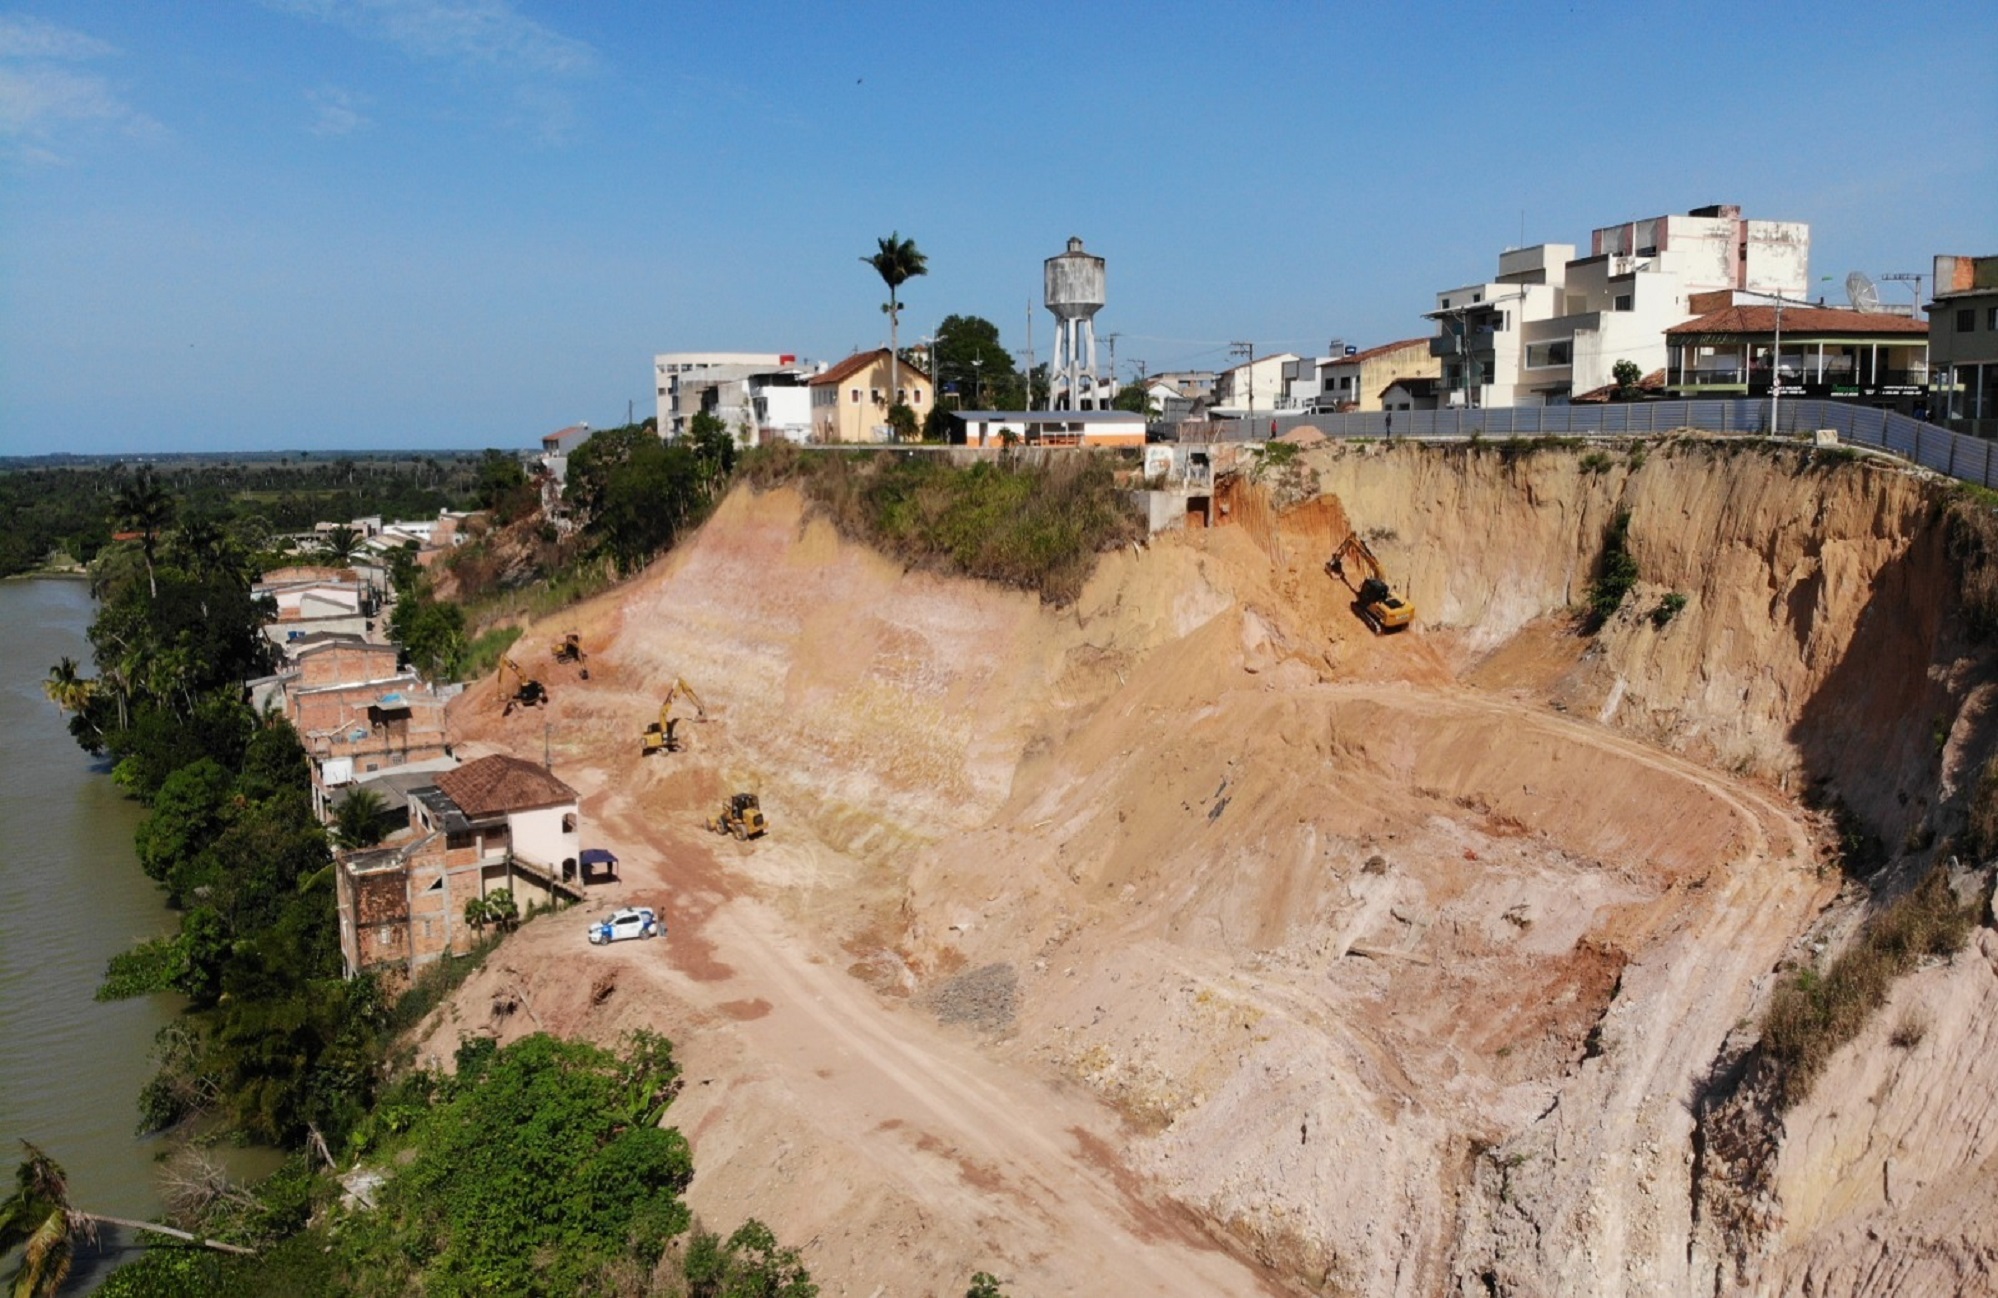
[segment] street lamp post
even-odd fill
[[[973,409],[982,409],[980,401],[983,357],[973,358],[974,376]]]

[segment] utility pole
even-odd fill
[[[1247,383],[1249,432],[1252,438],[1254,433],[1254,342],[1231,342],[1228,347],[1231,359],[1238,356],[1247,357]]]
[[[1113,403],[1119,387],[1119,379],[1116,362],[1116,343],[1121,334],[1113,331],[1107,337],[1109,347],[1110,367],[1110,379]],[[1103,408],[1101,402],[1099,397],[1099,408]]]
[[[1033,305],[1030,299],[1026,309],[1027,356],[1026,389],[1024,408],[1030,412],[1034,409],[1032,389],[1033,373],[1036,364],[1033,337],[1033,324],[1034,318]]]

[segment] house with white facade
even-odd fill
[[[654,360],[657,401],[657,428],[661,437],[671,442],[689,433],[693,416],[703,411],[715,415],[735,434],[739,447],[790,435],[789,429],[800,422],[810,431],[809,397],[805,398],[803,418],[797,418],[796,399],[778,390],[796,387],[825,367],[804,363],[793,353],[693,352],[658,354]],[[764,398],[760,414],[758,397]]]
[[[1430,351],[1441,360],[1444,405],[1496,406],[1557,404],[1613,381],[1616,363],[1628,360],[1646,374],[1667,366],[1666,330],[1701,314],[1692,297],[1725,290],[1748,299],[1802,296],[1808,284],[1809,230],[1807,223],[1746,220],[1733,205],[1718,205],[1595,229],[1587,256],[1577,257],[1574,245],[1546,244],[1504,251],[1495,278],[1441,291],[1427,317],[1437,324]]]
[[[1282,408],[1285,368],[1301,359],[1294,353],[1280,352],[1236,365],[1217,374],[1209,407],[1217,414],[1238,415],[1251,411],[1272,412]]]
[[[826,368],[820,364],[809,368],[798,366],[749,376],[745,381],[751,426],[757,443],[766,444],[781,441],[803,444],[810,440],[812,421],[810,378]]]

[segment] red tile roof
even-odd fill
[[[1928,322],[1903,316],[1846,309],[1786,306],[1782,310],[1782,326],[1785,333],[1927,336]],[[1777,314],[1775,306],[1734,306],[1711,312],[1666,330],[1667,336],[1744,334],[1749,335],[1773,334]]]
[[[815,386],[838,383],[889,356],[889,348],[880,348],[872,351],[854,354],[825,372],[810,379],[807,386]],[[900,365],[904,372],[913,374],[925,382],[930,382],[929,376],[918,367],[904,360]]]
[[[1332,364],[1364,362],[1400,350],[1419,346],[1426,348],[1430,338],[1426,337],[1407,339],[1380,345],[1359,352],[1354,355],[1330,358]]]
[[[490,755],[437,775],[435,783],[469,818],[478,819],[492,815],[531,810],[577,802],[578,794],[541,765],[506,755]]]

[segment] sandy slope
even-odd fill
[[[754,1212],[800,1243],[827,1293],[954,1293],[981,1266],[1012,1279],[1014,1292],[1706,1292],[1715,1272],[1691,1234],[1690,1091],[1836,889],[1819,871],[1818,827],[1786,793],[1822,781],[1897,836],[1932,814],[1933,783],[1988,745],[1958,733],[1938,760],[1932,734],[1971,688],[1962,672],[1883,673],[1883,662],[1944,662],[1941,554],[1920,485],[1890,472],[1819,473],[1692,450],[1591,471],[1571,452],[1518,458],[1396,449],[1315,452],[1310,466],[1327,494],[1268,527],[1175,537],[1107,558],[1075,608],[901,570],[810,520],[792,494],[733,495],[699,537],[639,581],[529,635],[528,655],[575,628],[593,653],[589,682],[552,671],[553,706],[502,720],[486,687],[459,701],[453,722],[471,742],[540,752],[583,791],[591,835],[625,857],[625,880],[604,897],[661,903],[673,926],[667,941],[595,952],[572,914],[528,927],[433,1030],[440,1057],[463,1030],[670,1031],[690,1082],[673,1113],[697,1150],[696,1209],[724,1228]],[[1369,532],[1424,614],[1414,634],[1376,641],[1320,566],[1349,517]],[[1590,642],[1562,630],[1610,516],[1621,507],[1646,578],[1630,615]],[[687,754],[641,761],[636,737],[668,681],[683,674],[713,708]],[[697,822],[732,787],[759,790],[775,832],[747,847],[708,838]],[[1691,597],[1669,626],[1642,616],[1668,590]]]

